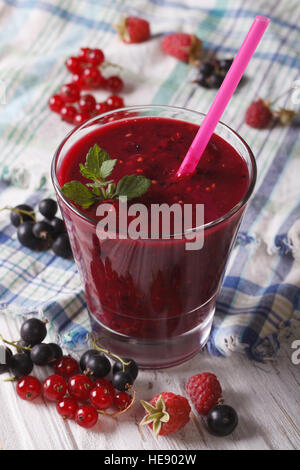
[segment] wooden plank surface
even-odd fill
[[[191,420],[183,430],[169,437],[161,437],[156,440],[146,428],[142,439],[137,426],[144,412],[137,402],[132,410],[115,421],[103,416],[93,430],[84,430],[73,422],[64,422],[57,413],[54,404],[40,400],[36,403],[28,403],[19,399],[14,390],[15,384],[1,381],[0,392],[0,440],[2,449],[100,449],[115,450],[142,449],[153,450],[236,449],[300,449],[300,395],[299,391],[300,377],[300,366],[291,363],[292,348],[287,343],[281,350],[277,359],[266,364],[258,364],[249,361],[246,356],[236,353],[226,358],[211,357],[206,353],[202,353],[186,364],[170,369],[158,371],[142,371],[137,381],[137,399],[150,399],[156,394],[163,391],[183,393],[185,381],[192,375],[202,371],[213,371],[219,378],[223,388],[225,401],[236,409],[239,415],[239,425],[233,434],[225,438],[212,437],[206,430],[202,419],[193,413]],[[18,338],[19,322],[4,315],[0,315],[0,331],[6,338]],[[34,372],[41,380],[51,369],[36,368]],[[1,379],[7,377],[2,374]]]

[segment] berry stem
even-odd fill
[[[270,99],[265,100],[268,101],[270,106],[272,106],[280,99],[295,89],[299,87],[292,86],[291,88],[290,86],[290,88],[286,90],[278,96],[272,101],[270,101]]]
[[[104,415],[116,420],[118,416],[124,413],[130,409],[133,405],[135,401],[136,397],[136,390],[134,386],[130,386],[128,390],[132,391],[131,401],[130,402],[128,406],[124,409],[120,411],[113,413],[109,413],[104,410],[98,410],[96,411],[100,414],[104,414]]]
[[[119,65],[108,61],[106,61],[101,65],[100,69],[105,69],[109,67],[112,67],[118,69],[120,72],[123,68]]]
[[[23,222],[22,214],[27,215],[32,218],[35,223],[36,221],[36,217],[35,219],[34,211],[28,211],[26,210],[13,208],[13,207],[6,206],[2,208],[1,207],[0,211],[9,210],[18,214],[20,214],[22,224]]]
[[[0,335],[0,340],[1,340],[6,344],[13,346],[18,349],[23,350],[31,351],[32,348],[29,346],[25,347],[27,346],[22,346],[17,344],[17,342],[12,342],[5,340],[1,334]]]
[[[98,346],[96,341],[94,340],[93,339],[93,344],[94,348],[107,355],[118,360],[122,363],[123,371],[124,373],[125,371],[125,366],[129,366],[130,364],[130,362],[126,362],[119,356],[115,354],[108,350]]]

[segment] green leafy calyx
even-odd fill
[[[156,438],[158,437],[162,424],[169,422],[170,416],[166,409],[166,405],[161,394],[156,402],[155,406],[145,401],[141,400],[142,405],[146,411],[146,415],[145,416],[140,423],[140,426],[152,423],[153,432]]]

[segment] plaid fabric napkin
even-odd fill
[[[244,351],[256,359],[274,355],[279,347],[281,339],[289,337],[299,328],[300,250],[299,120],[288,127],[274,126],[266,130],[255,130],[244,124],[244,114],[250,102],[258,96],[275,98],[299,79],[300,5],[298,1],[271,1],[253,0],[249,9],[242,0],[216,0],[208,3],[203,0],[88,0],[81,2],[74,0],[2,0],[0,7],[0,36],[1,40],[0,83],[1,100],[0,111],[0,207],[26,202],[35,205],[43,197],[53,194],[49,180],[51,160],[55,149],[71,127],[48,110],[47,100],[69,77],[64,65],[65,58],[76,53],[81,46],[102,47],[109,61],[123,66],[122,76],[127,85],[123,96],[127,105],[142,104],[169,104],[206,112],[215,94],[214,90],[203,89],[192,83],[195,70],[161,53],[160,42],[163,34],[175,31],[194,33],[203,39],[205,48],[221,57],[231,56],[236,53],[255,16],[261,14],[269,16],[272,22],[247,70],[246,78],[233,97],[222,119],[244,137],[256,155],[258,166],[258,183],[246,214],[227,270],[208,347],[212,354],[228,354],[233,350]],[[85,341],[89,326],[85,301],[75,264],[56,257],[49,252],[36,253],[20,246],[6,212],[0,212],[0,309],[7,314],[42,313],[51,319],[51,331],[62,333],[70,346]],[[120,43],[114,28],[124,13],[142,16],[151,22],[153,38],[146,43],[128,46]],[[297,107],[291,100],[291,95],[287,95],[278,103],[282,106]],[[99,91],[96,96],[100,101],[106,95]]]

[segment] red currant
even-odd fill
[[[82,73],[77,73],[79,74],[74,74],[72,77],[72,81],[79,89],[83,88],[84,85],[83,84]]]
[[[112,76],[107,79],[106,86],[109,90],[116,93],[120,92],[123,88],[124,84],[122,79],[120,77],[116,76]]]
[[[88,62],[87,59],[88,56],[91,51],[91,49],[89,48],[80,48],[80,52],[79,53],[78,58],[84,62]]]
[[[60,95],[56,94],[57,95],[54,95],[50,98],[48,103],[51,110],[52,111],[57,113],[61,113],[60,112],[65,103],[64,102],[64,101]]]
[[[112,384],[108,379],[104,378],[99,378],[101,379],[97,379],[94,383],[94,388],[97,387],[106,387],[109,391],[111,394],[115,395],[115,390]]]
[[[69,356],[63,356],[57,360],[54,364],[53,368],[55,373],[67,379],[75,375],[79,372],[79,365],[78,363],[73,357]]]
[[[96,115],[102,114],[106,112],[110,111],[113,109],[105,102],[100,102],[102,103],[97,103],[95,107],[95,111]]]
[[[98,68],[95,67],[85,68],[82,74],[82,82],[84,87],[88,89],[97,88],[103,85],[105,79],[104,78]]]
[[[17,384],[16,389],[18,396],[24,400],[31,401],[40,396],[41,392],[41,384],[37,378],[32,376],[25,376],[20,379]]]
[[[80,96],[80,90],[78,86],[74,83],[69,83],[63,85],[60,90],[60,95],[65,102],[68,103],[72,103],[77,102]]]
[[[94,111],[96,104],[96,100],[93,95],[89,94],[88,94],[81,96],[81,97],[79,101],[79,106],[80,110],[84,113],[91,113]]]
[[[67,389],[67,385],[65,379],[59,375],[55,374],[50,376],[44,381],[43,386],[43,394],[46,399],[53,401],[57,401],[63,398],[66,393]]]
[[[75,116],[77,113],[76,109],[74,106],[70,105],[64,105],[61,110],[60,113],[61,118],[65,121],[69,123],[73,123]]]
[[[83,405],[77,410],[75,418],[77,424],[85,428],[90,428],[94,426],[97,422],[98,418],[98,414],[96,410],[93,406],[87,405]]]
[[[92,49],[88,51],[87,51],[85,55],[85,60],[93,66],[99,66],[103,63],[105,58],[103,53],[102,50],[98,49]]]
[[[124,102],[122,98],[120,96],[116,95],[110,95],[106,101],[106,102],[112,109],[116,109],[124,107]]]
[[[58,412],[63,418],[64,419],[74,419],[79,405],[78,405],[77,401],[70,397],[65,397],[57,403],[56,408]]]
[[[123,410],[127,408],[131,402],[132,399],[128,393],[119,391],[120,392],[117,392],[115,396],[114,403],[118,410],[122,411]]]
[[[73,74],[80,74],[83,68],[83,64],[81,60],[77,57],[70,57],[66,60],[65,64],[67,69]]]
[[[101,386],[96,386],[90,393],[90,401],[93,406],[98,410],[105,410],[109,408],[114,402],[114,392],[112,393],[108,388]]]
[[[82,124],[91,118],[91,115],[87,113],[81,112],[82,113],[77,113],[74,118],[73,123],[73,124],[77,126]]]
[[[68,385],[68,390],[70,394],[71,397],[75,399],[80,401],[84,401],[88,400],[90,393],[90,392],[93,387],[93,383],[91,379],[87,376],[82,374],[79,374],[74,376],[69,380]]]

